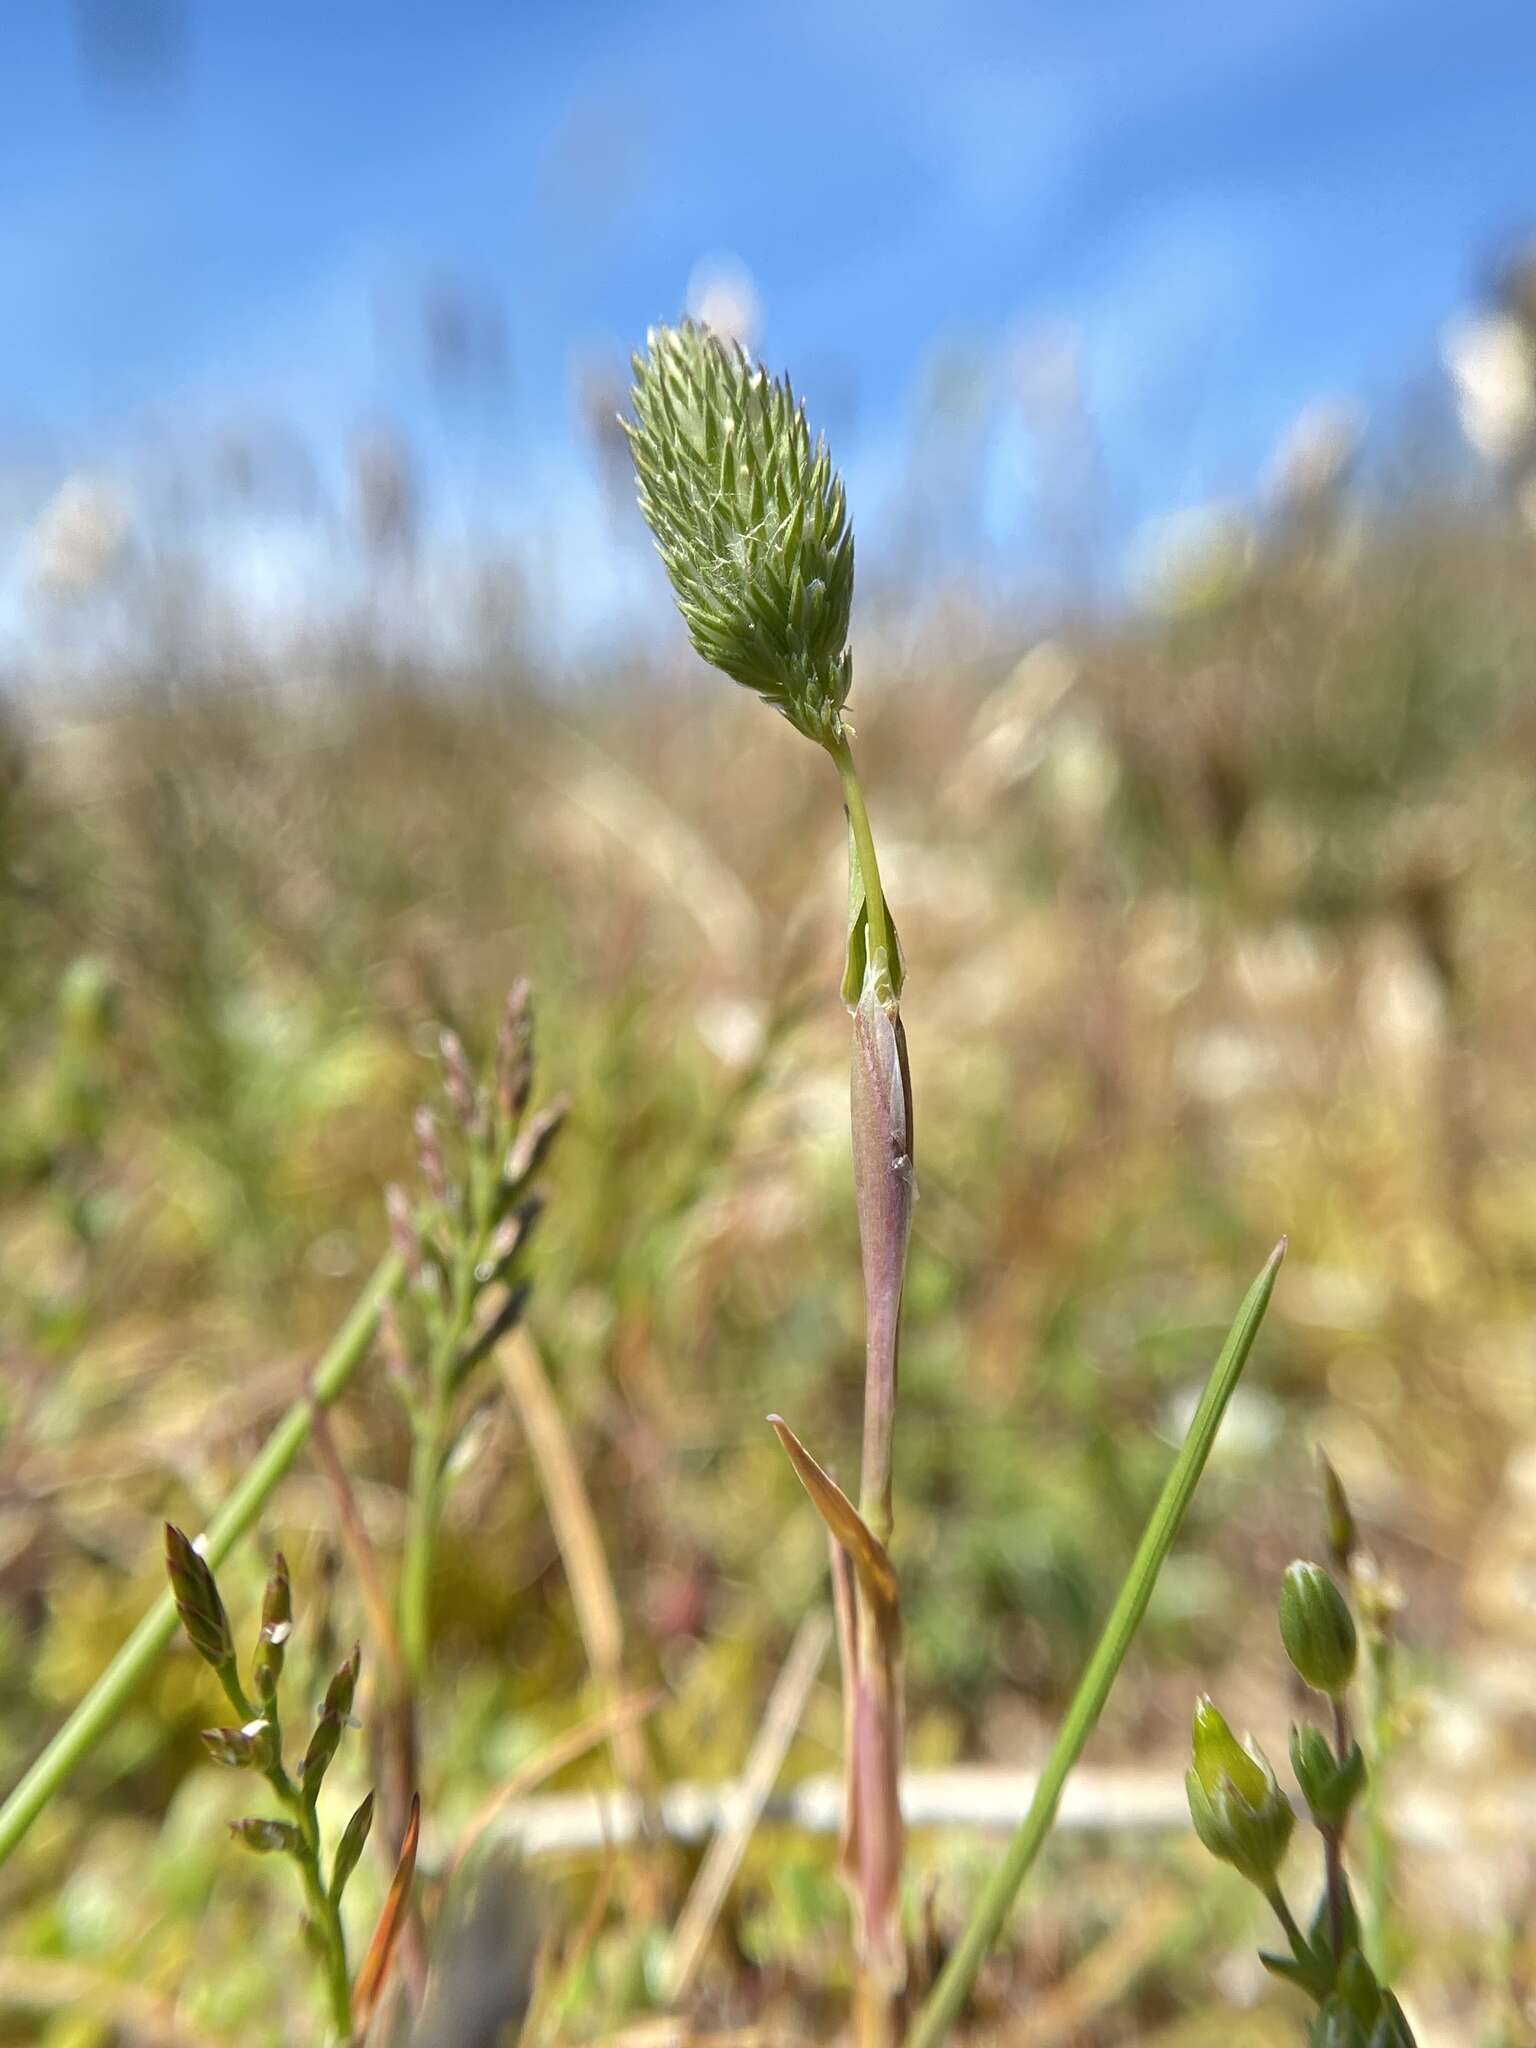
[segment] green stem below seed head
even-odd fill
[[[862,885],[867,926],[867,961],[877,977],[877,994],[889,1008],[898,996],[900,968],[884,895],[870,819],[846,732],[840,729],[828,748],[839,774]],[[857,1002],[859,992],[844,990],[848,1001]]]

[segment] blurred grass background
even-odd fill
[[[1528,2042],[1533,1855],[1497,1810],[1536,1766],[1536,1098],[1529,1083],[1536,996],[1536,590],[1520,521],[1428,492],[1367,518],[1331,496],[1187,556],[1143,613],[1033,632],[958,586],[869,607],[852,707],[905,948],[921,1186],[908,1295],[897,1534],[910,1626],[911,1761],[1027,1764],[1043,1754],[1232,1307],[1281,1230],[1292,1252],[1244,1391],[1090,1760],[1181,1769],[1192,1695],[1208,1687],[1280,1757],[1289,1717],[1272,1608],[1280,1569],[1322,1546],[1310,1447],[1325,1444],[1402,1590],[1411,1705],[1400,1780],[1447,1790],[1463,1822],[1404,1858],[1404,1977],[1423,2042]],[[844,1466],[856,1447],[862,1352],[837,973],[843,849],[827,776],[746,697],[690,668],[615,669],[571,691],[492,645],[450,681],[415,667],[363,627],[292,674],[159,658],[89,701],[11,707],[0,747],[0,1779],[14,1779],[158,1590],[158,1521],[203,1525],[383,1247],[382,1184],[412,1171],[408,1112],[433,1089],[440,1022],[482,1053],[514,973],[535,985],[543,1088],[575,1099],[552,1165],[531,1320],[597,1508],[627,1626],[627,1678],[666,1688],[646,1733],[659,1778],[736,1772],[797,1622],[826,1595],[822,1539],[762,1419],[774,1407]],[[0,1877],[0,2038],[74,2048],[144,2040],[262,2043],[309,2038],[291,1900],[222,1833],[244,1795],[200,1760],[206,1675],[178,1651]],[[1254,1964],[1248,1900],[1184,1838],[1063,1838],[983,1992],[986,2039],[1073,2044],[1295,2041],[1302,2017]],[[423,1796],[444,1837],[513,1768],[596,1703],[557,1547],[511,1410],[492,1404],[472,1436],[443,1549]],[[699,2028],[826,2039],[846,1963],[830,1845],[768,1831],[755,1845],[700,1988]],[[561,2007],[572,2036],[640,2026],[686,1858],[622,1857]],[[362,1625],[321,1476],[303,1462],[224,1582],[238,1631],[253,1627],[264,1552],[287,1549],[314,1673]],[[380,1549],[398,1542],[407,1440],[375,1363],[338,1411],[336,1433]],[[952,1932],[989,1847],[961,1834],[918,1838],[912,1908]],[[833,1768],[840,1715],[830,1664],[806,1711],[788,1774]],[[575,1929],[603,1857],[547,1872],[552,1922]],[[561,1782],[608,1782],[599,1756]]]

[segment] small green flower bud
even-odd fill
[[[322,1711],[333,1714],[343,1723],[351,1712],[360,1670],[361,1658],[360,1646],[355,1644],[352,1651],[333,1677],[327,1690]]]
[[[332,1679],[321,1707],[316,1728],[308,1746],[301,1768],[301,1782],[305,1798],[313,1807],[327,1770],[336,1753],[353,1701],[360,1664],[360,1650],[357,1646]]]
[[[213,1761],[230,1768],[268,1770],[276,1758],[276,1744],[274,1731],[269,1720],[257,1718],[238,1728],[221,1728],[202,1731],[202,1739]]]
[[[1343,1828],[1353,1805],[1364,1785],[1366,1760],[1358,1744],[1354,1744],[1342,1761],[1322,1731],[1312,1726],[1292,1727],[1290,1738],[1290,1754],[1296,1778],[1314,1823],[1326,1832],[1337,1832]]]
[[[1207,1795],[1214,1798],[1225,1778],[1244,1801],[1256,1807],[1267,1797],[1269,1773],[1251,1748],[1239,1742],[1210,1698],[1202,1695],[1197,1702],[1193,1723],[1192,1742],[1194,1768]]]
[[[267,1818],[247,1818],[230,1823],[230,1835],[256,1853],[273,1853],[302,1854],[303,1838],[298,1828],[289,1823]]]
[[[277,1553],[264,1595],[261,1628],[253,1662],[253,1673],[257,1696],[269,1706],[275,1696],[284,1661],[286,1643],[292,1631],[292,1612],[291,1591],[287,1563],[282,1553]]]
[[[339,1747],[341,1726],[336,1717],[323,1712],[307,1747],[301,1768],[301,1780],[304,1796],[313,1807],[325,1775]]]
[[[509,990],[498,1035],[494,1067],[494,1090],[498,1116],[504,1125],[513,1126],[524,1112],[531,1093],[533,1079],[532,1024],[531,992],[526,979],[519,977]]]
[[[360,1858],[369,1836],[373,1817],[375,1795],[371,1790],[350,1818],[335,1851],[329,1894],[333,1902],[339,1901],[348,1881]]]
[[[840,715],[852,681],[847,643],[855,558],[844,490],[822,441],[812,442],[804,411],[789,386],[702,327],[653,328],[645,356],[634,356],[633,422],[622,422],[630,442],[641,504],[695,648],[704,659],[758,694],[807,736],[829,746],[842,735]]]
[[[1337,1473],[1326,1455],[1320,1449],[1316,1454],[1323,1484],[1327,1533],[1330,1557],[1335,1569],[1347,1577],[1358,1545],[1358,1531],[1350,1504]]]
[[[1202,1697],[1196,1708],[1193,1731],[1193,1767],[1185,1779],[1191,1815],[1198,1836],[1214,1856],[1229,1863],[1262,1890],[1273,1884],[1294,1827],[1294,1814],[1257,1746],[1239,1742],[1210,1699]]]
[[[194,1649],[228,1684],[236,1672],[235,1646],[228,1618],[210,1567],[187,1535],[174,1524],[165,1524],[166,1562],[172,1593],[183,1628]]]
[[[1357,1655],[1357,1632],[1347,1605],[1331,1577],[1319,1565],[1298,1561],[1289,1566],[1284,1576],[1279,1606],[1280,1629],[1286,1652],[1299,1675],[1313,1689],[1335,1699],[1346,1690],[1354,1675]]]
[[[502,1199],[508,1199],[541,1168],[570,1111],[571,1105],[568,1097],[560,1096],[531,1117],[507,1149],[502,1166]]]

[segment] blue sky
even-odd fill
[[[34,478],[120,461],[178,424],[264,414],[289,419],[331,465],[361,419],[397,418],[421,444],[438,528],[554,526],[582,557],[606,532],[572,399],[572,358],[619,362],[650,320],[675,314],[699,259],[729,251],[753,273],[763,303],[762,353],[796,372],[874,524],[889,511],[931,353],[944,341],[988,354],[1040,326],[1077,335],[1115,536],[1159,510],[1249,491],[1278,432],[1310,397],[1348,394],[1382,414],[1434,368],[1438,333],[1500,245],[1536,222],[1536,10],[1525,0],[1036,0],[791,0],[775,7],[465,0],[427,4],[209,0],[29,0],[0,9],[0,459]],[[442,399],[390,325],[388,310],[440,275],[461,279],[506,317],[507,384]],[[989,488],[992,524],[1006,532],[1022,462],[999,459]]]

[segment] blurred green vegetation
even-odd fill
[[[1528,537],[1466,515],[1275,536],[1242,570],[1135,621],[1034,642],[957,600],[863,658],[852,707],[906,950],[919,1186],[904,1356],[897,1541],[909,1616],[913,1764],[1037,1759],[1117,1583],[1189,1400],[1246,1282],[1283,1229],[1292,1255],[1245,1389],[1091,1760],[1181,1767],[1191,1695],[1207,1685],[1279,1755],[1289,1707],[1268,1589],[1289,1557],[1321,1546],[1309,1447],[1325,1441],[1410,1605],[1404,1627],[1424,1724],[1407,1746],[1442,1785],[1475,1788],[1532,1765],[1536,1538],[1536,1095],[1528,1079],[1536,986],[1536,597]],[[226,675],[130,690],[65,718],[14,710],[0,753],[0,1781],[16,1777],[157,1591],[160,1518],[202,1526],[383,1246],[382,1185],[411,1171],[410,1109],[433,1089],[440,1022],[482,1055],[514,973],[536,988],[542,1087],[576,1103],[552,1166],[531,1320],[597,1508],[628,1629],[627,1676],[667,1688],[646,1732],[658,1777],[727,1776],[739,1767],[796,1621],[826,1594],[822,1538],[761,1418],[772,1407],[845,1468],[857,1444],[862,1336],[837,980],[842,844],[819,765],[744,697],[695,675],[622,675],[555,697],[529,673],[483,673],[449,687],[353,651],[320,683]],[[311,2037],[286,1890],[223,1837],[245,1795],[199,1761],[207,1689],[178,1650],[0,1878],[0,2038],[77,2048],[153,2038],[263,2043]],[[1059,2043],[1276,2043],[1300,2038],[1298,2012],[1251,1975],[1245,1901],[1182,1840],[1064,1840],[1024,1904],[1030,1935],[986,1980],[992,2039],[1039,1997],[1063,1999]],[[439,1560],[441,1634],[425,1732],[424,1804],[441,1842],[514,1767],[596,1703],[556,1543],[511,1411],[493,1406],[475,1437]],[[846,1965],[829,1845],[764,1834],[749,1859],[701,1993],[705,2021],[825,2038]],[[1450,1910],[1441,1850],[1402,1897],[1421,2038],[1515,2043],[1533,1867],[1528,1849],[1467,1836],[1464,1919]],[[265,1553],[281,1543],[308,1598],[293,1653],[320,1674],[361,1623],[321,1476],[303,1463],[224,1582],[232,1612],[254,1615]],[[560,2008],[573,2035],[609,2031],[647,2006],[656,1944],[687,1864],[646,1854],[620,1873]],[[379,1549],[394,1558],[408,1444],[371,1366],[338,1412],[336,1433]],[[943,1938],[988,1850],[963,1836],[918,1840],[912,1884]],[[833,1768],[840,1715],[829,1669],[806,1714],[790,1771]],[[595,1858],[549,1874],[553,1915],[574,1930],[591,1900]],[[562,1782],[607,1782],[600,1755]]]

